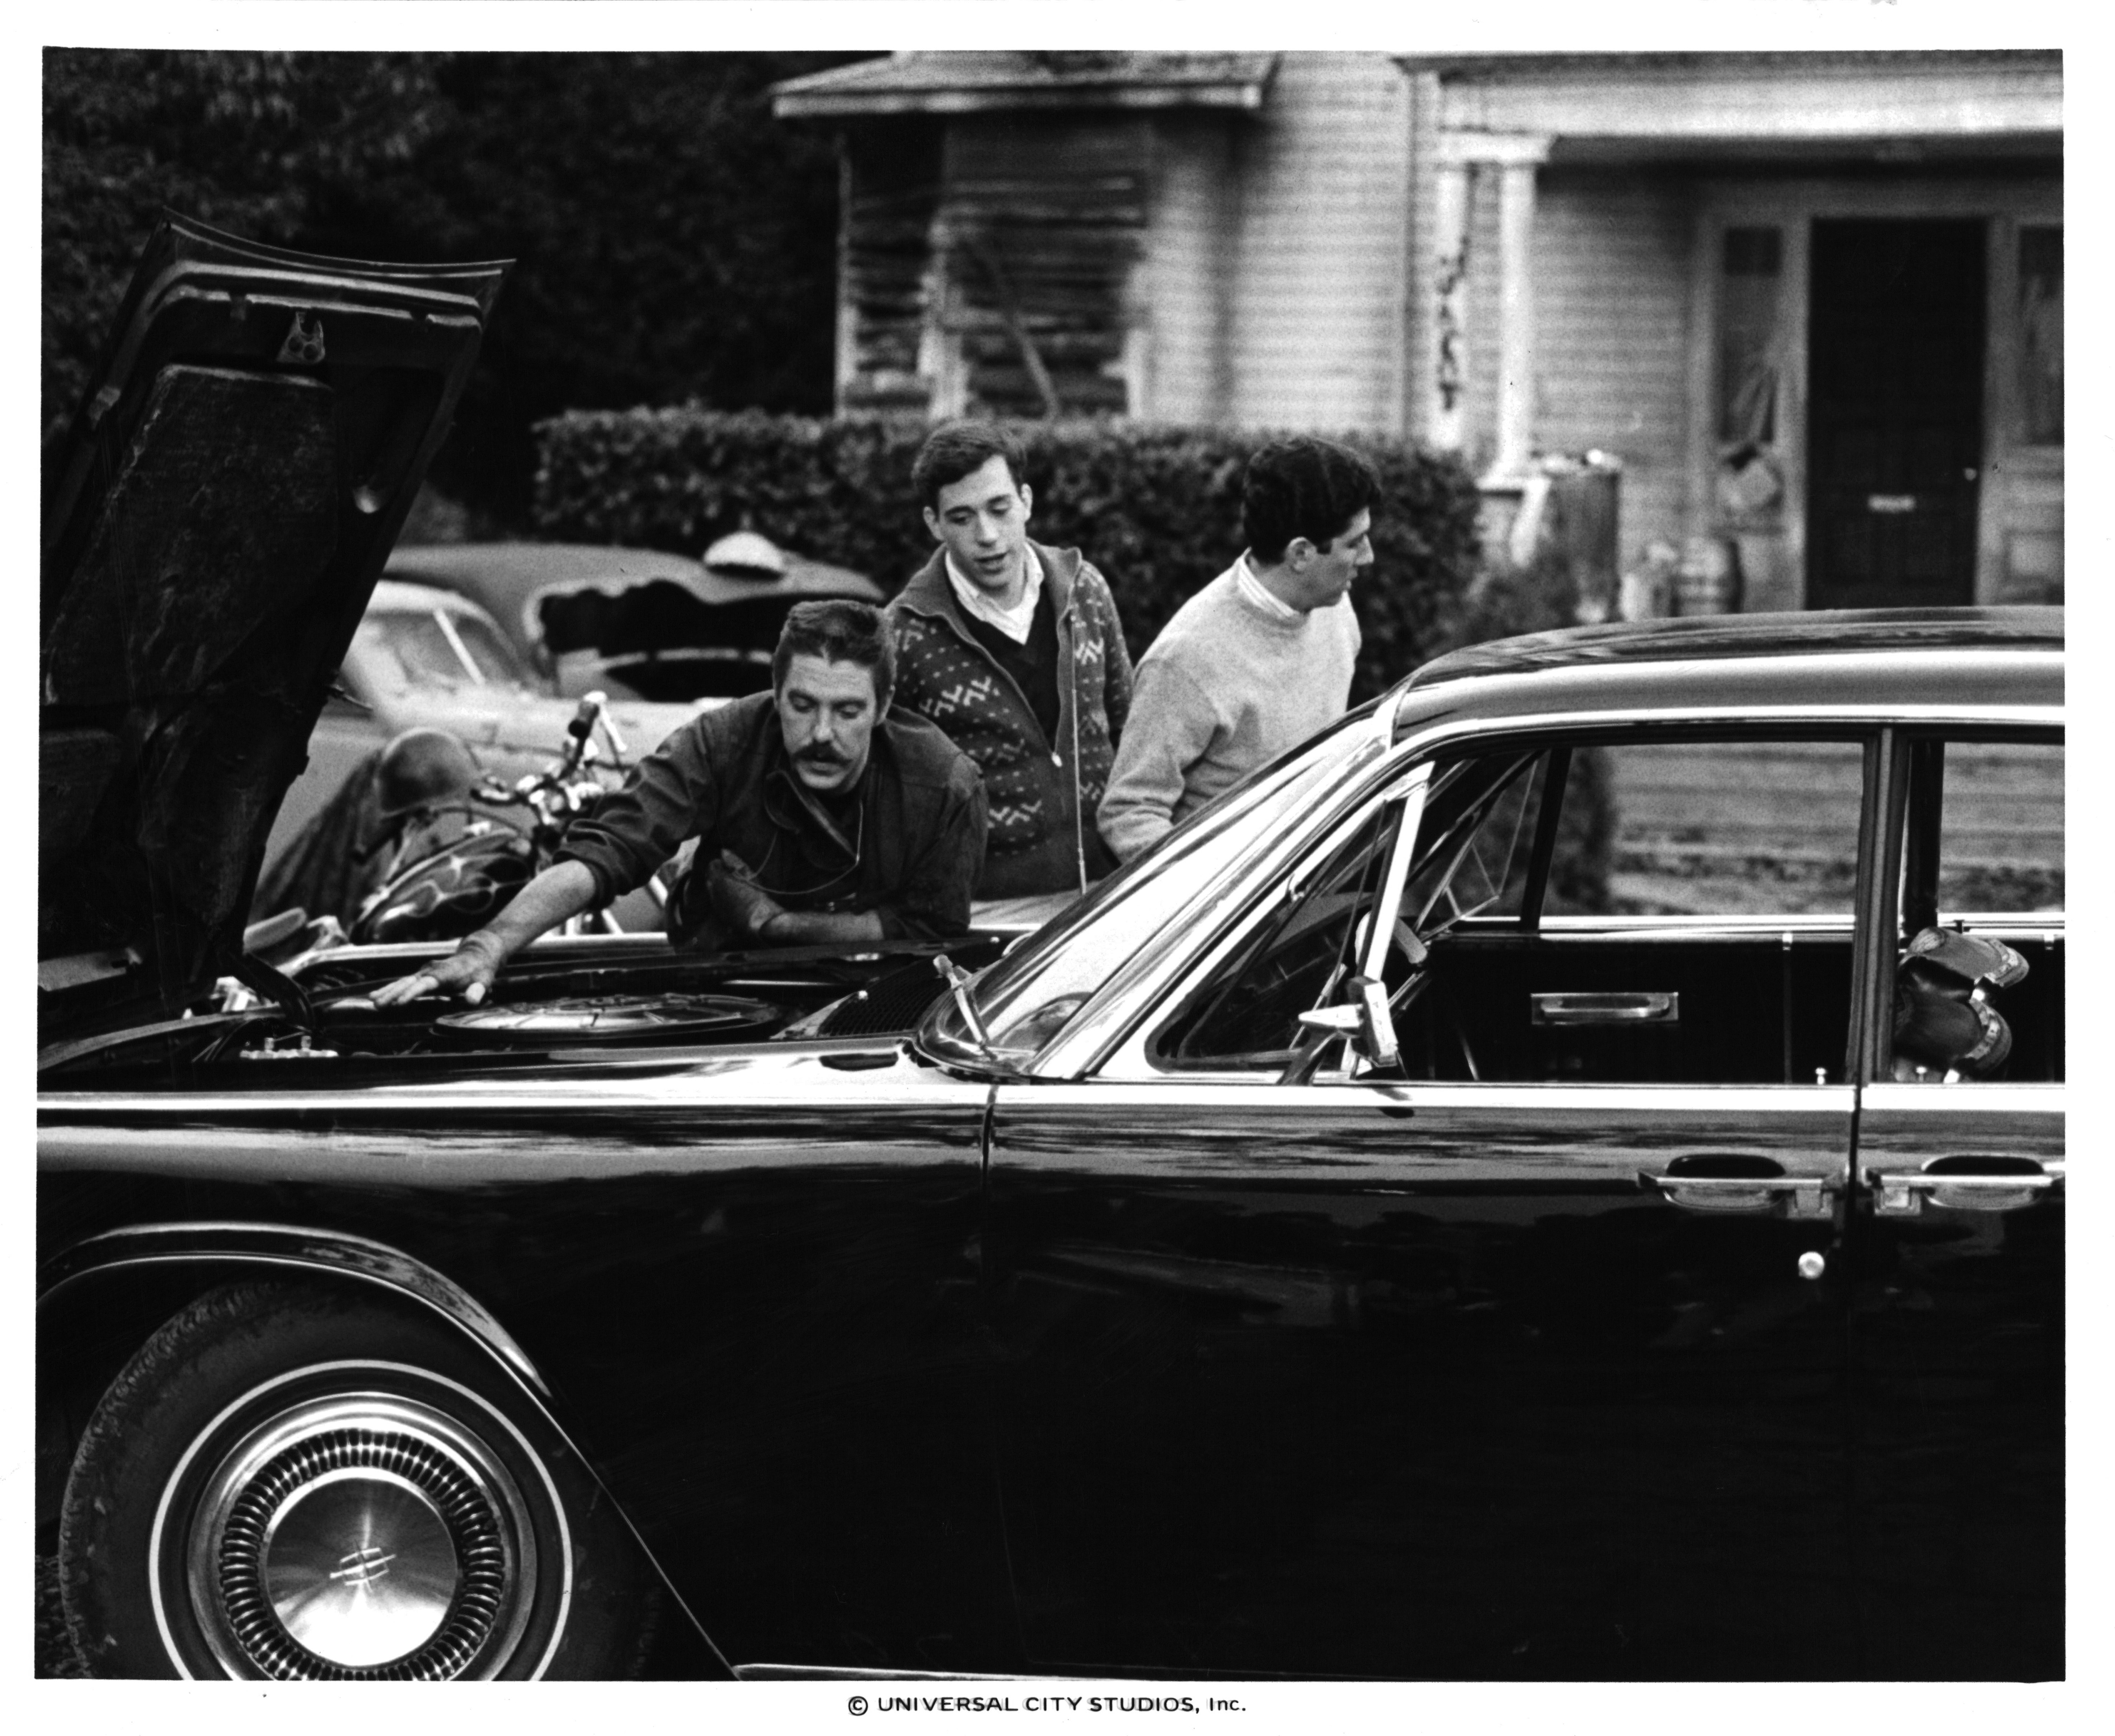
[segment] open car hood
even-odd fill
[[[461,395],[507,264],[397,266],[300,256],[170,217],[149,238],[83,405],[45,452],[42,521],[39,932],[40,1022],[178,1010],[235,961],[266,836],[378,575]]]

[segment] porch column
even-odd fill
[[[1531,242],[1537,168],[1548,158],[1552,141],[1547,135],[1484,135],[1478,142],[1478,156],[1497,164],[1499,171],[1498,259],[1499,371],[1496,422],[1496,451],[1489,480],[1503,483],[1517,482],[1529,472],[1533,431],[1535,356]]]
[[[967,369],[964,362],[959,315],[959,292],[954,279],[958,239],[943,204],[929,225],[926,267],[922,278],[923,316],[915,365],[918,375],[929,383],[929,416],[935,421],[961,417],[966,408]]]
[[[1433,253],[1434,296],[1430,379],[1431,394],[1425,418],[1427,439],[1438,448],[1458,451],[1463,444],[1468,365],[1466,313],[1469,232],[1469,159],[1457,150],[1464,135],[1443,131],[1438,135],[1435,167]]]

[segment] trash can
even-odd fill
[[[1675,594],[1679,613],[1684,616],[1717,615],[1738,612],[1741,599],[1741,575],[1733,545],[1722,538],[1697,535],[1687,540],[1675,578]]]

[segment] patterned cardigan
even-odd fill
[[[977,897],[995,899],[1083,888],[1114,866],[1094,822],[1130,702],[1132,670],[1113,598],[1104,578],[1073,549],[1055,549],[1030,542],[1057,617],[1060,707],[1057,741],[1048,738],[1020,687],[978,643],[951,588],[939,549],[888,606],[898,659],[893,702],[934,722],[977,762],[989,801],[989,825]]]

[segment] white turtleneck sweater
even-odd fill
[[[1348,595],[1329,607],[1301,613],[1264,595],[1278,609],[1266,610],[1250,594],[1255,581],[1244,557],[1185,603],[1156,638],[1135,670],[1132,700],[1097,820],[1103,837],[1122,861],[1134,857],[1175,824],[1257,767],[1270,761],[1342,714],[1361,636]]]

